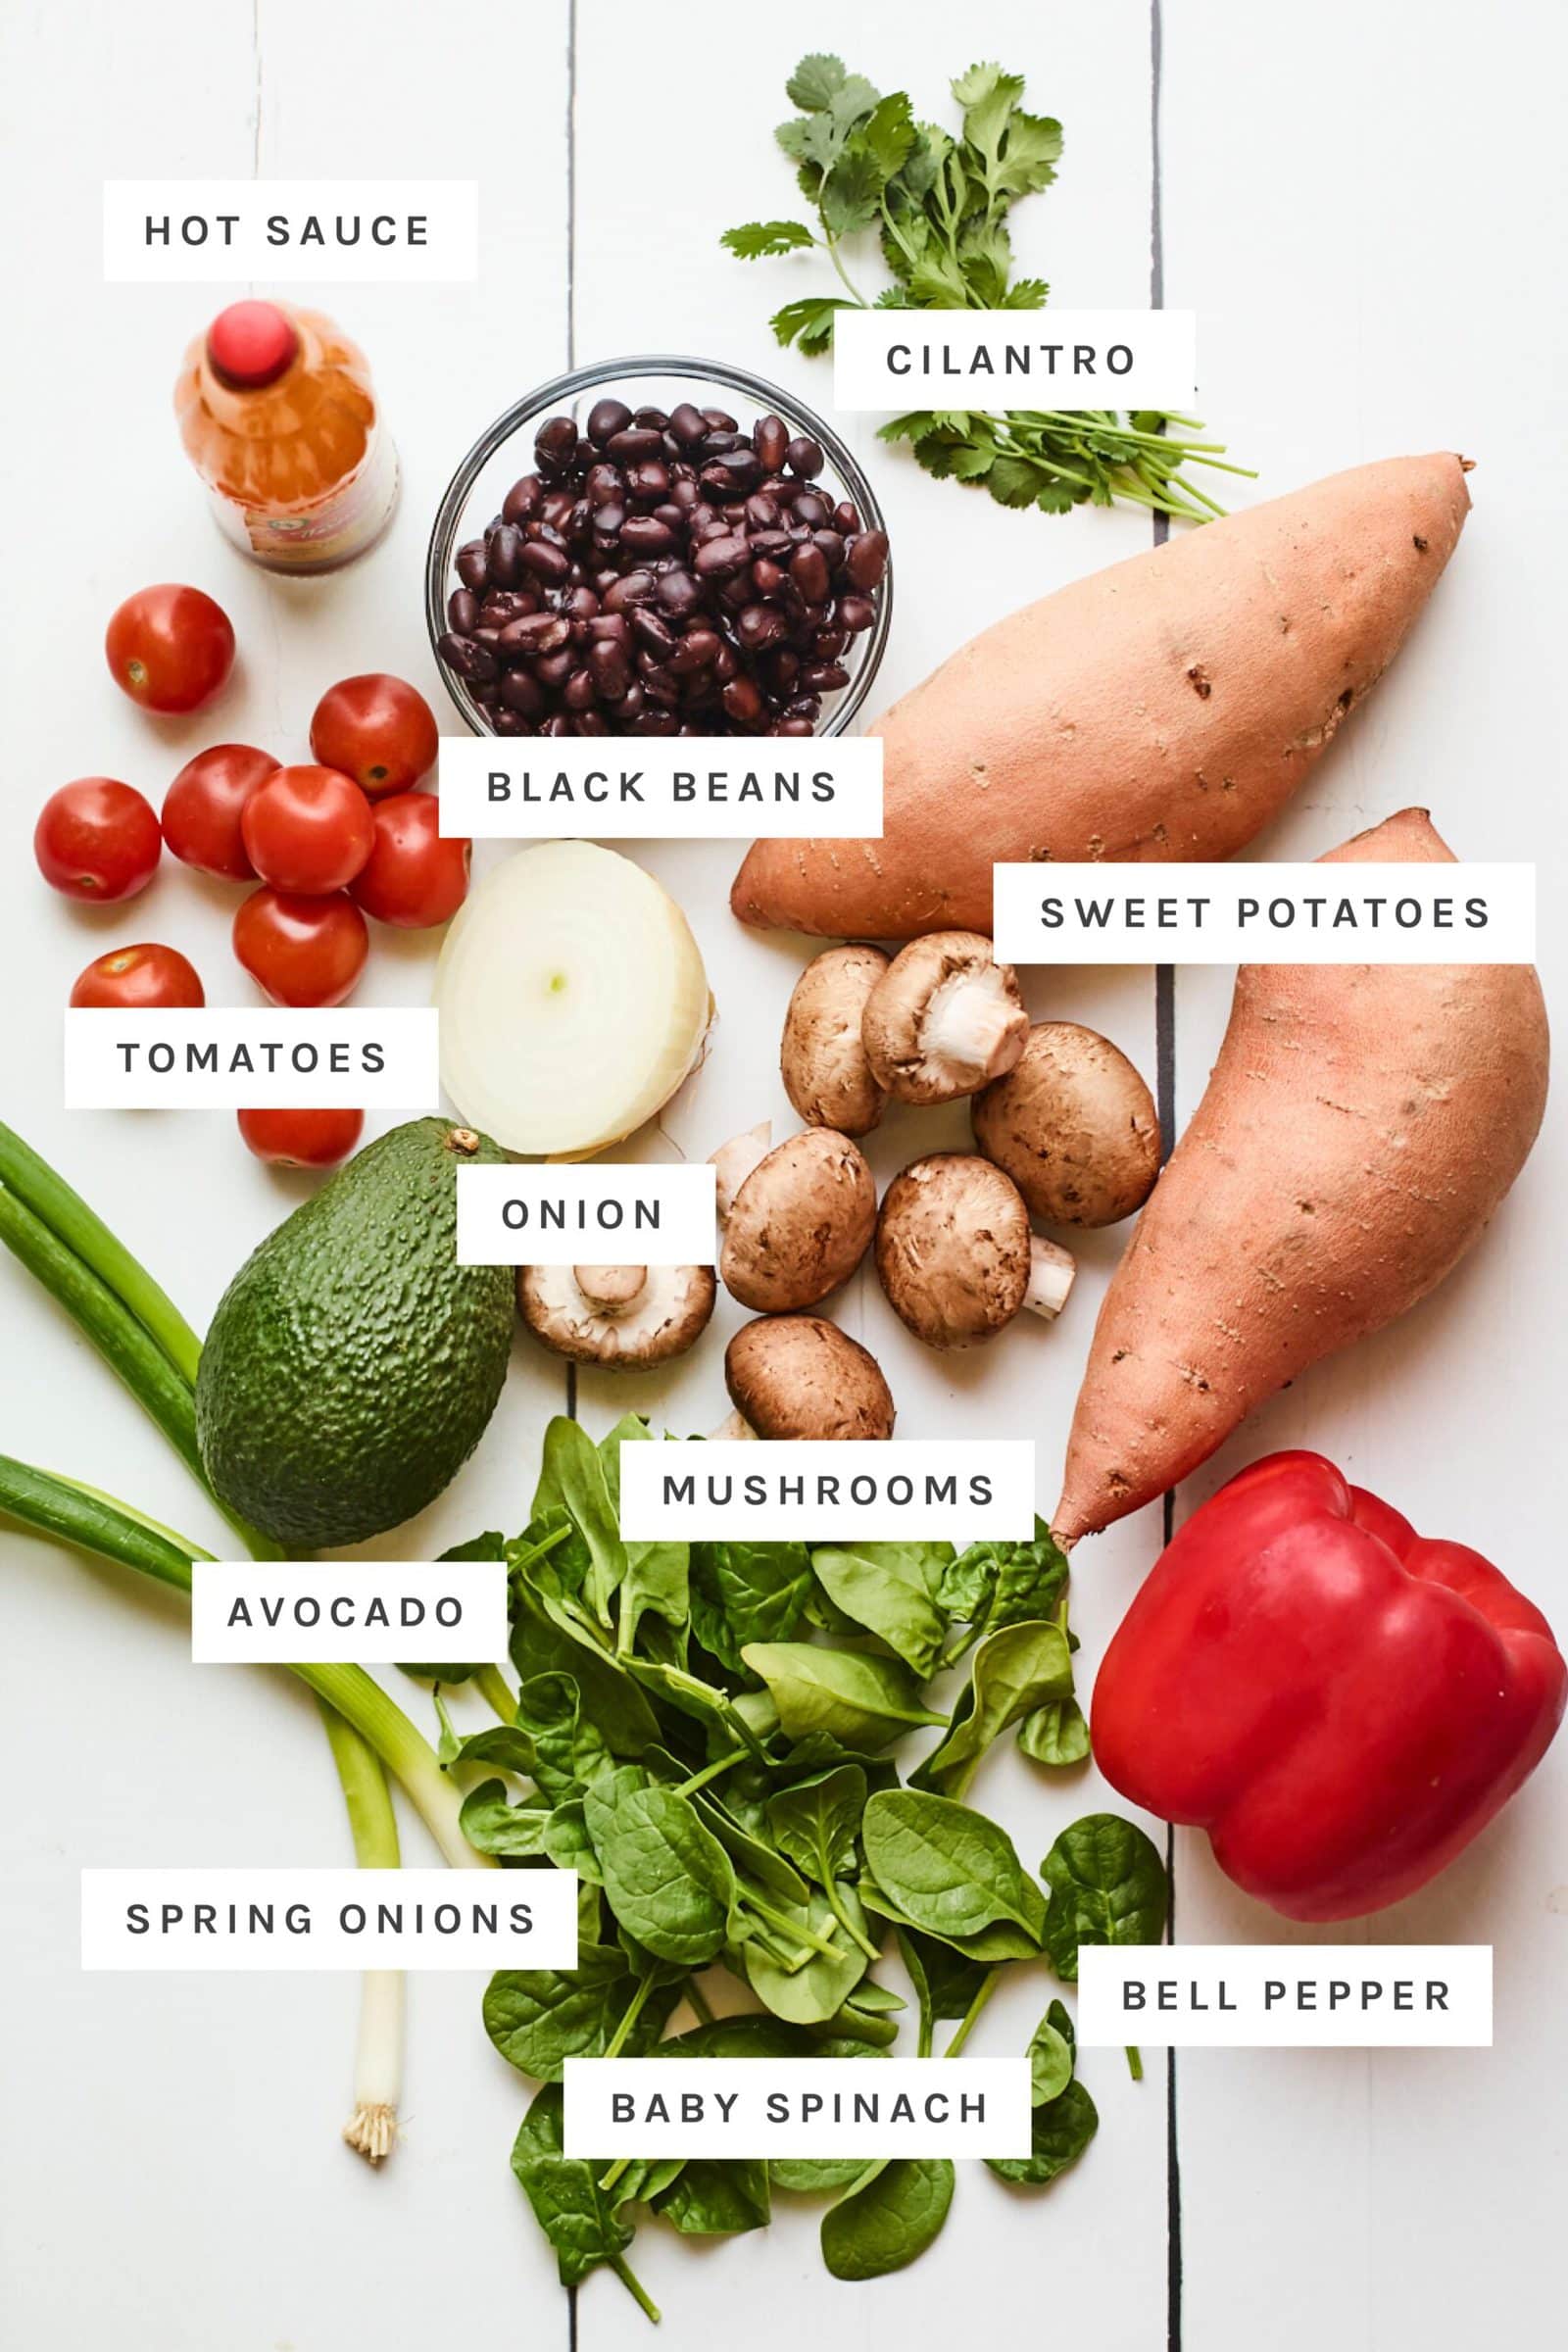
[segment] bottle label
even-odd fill
[[[279,514],[214,493],[214,507],[220,527],[241,551],[276,568],[322,569],[351,561],[374,543],[388,522],[398,498],[399,470],[396,450],[389,437],[378,426],[363,463],[350,477],[315,506],[295,514]]]

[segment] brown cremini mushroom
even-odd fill
[[[714,1436],[755,1436],[765,1439],[886,1440],[892,1436],[896,1408],[878,1363],[864,1348],[824,1319],[807,1314],[761,1318],[745,1326],[731,1339],[725,1357],[726,1384],[741,1426],[726,1426]]]
[[[870,1245],[877,1208],[871,1171],[853,1140],[831,1129],[809,1128],[768,1151],[766,1127],[736,1139],[715,1155],[723,1233],[719,1272],[726,1287],[742,1303],[760,1312],[783,1312],[814,1305],[851,1277]]]
[[[961,1348],[989,1341],[1024,1308],[1052,1319],[1065,1302],[1075,1272],[1069,1253],[1030,1233],[1026,1204],[1010,1178],[985,1158],[963,1153],[939,1153],[917,1160],[897,1177],[884,1198],[876,1232],[876,1268],[891,1306],[916,1338],[939,1349]]]
[[[569,1359],[615,1371],[635,1371],[665,1363],[690,1349],[709,1322],[716,1298],[715,1276],[710,1266],[659,1267],[559,1264],[522,1267],[517,1274],[517,1296],[522,1321],[547,1348]]]
[[[1117,1048],[1093,1030],[1071,1022],[1044,1022],[1032,1028],[1022,1056],[1013,1069],[985,1088],[971,1102],[971,1122],[979,1150],[1012,1178],[1033,1213],[1051,1222],[1086,1228],[1108,1226],[1135,1212],[1148,1198],[1159,1170],[1160,1129],[1153,1100],[1141,1074]]]
[[[862,1040],[871,1072],[880,1087],[905,1102],[925,1106],[971,1094],[1013,1067],[1024,1050],[1029,1026],[1012,967],[996,962],[991,940],[977,932],[947,931],[916,938],[900,952],[868,996],[862,1017]]]
[[[824,951],[804,969],[791,997],[783,1030],[780,1062],[783,1085],[794,1109],[806,1123],[859,1138],[880,1122],[887,1098],[870,1070],[861,1035],[862,1012],[870,994],[889,967],[889,956],[873,946],[852,943]]]

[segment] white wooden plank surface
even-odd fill
[[[37,800],[69,774],[118,772],[157,796],[191,748],[228,734],[298,758],[319,689],[348,668],[389,666],[440,693],[424,644],[418,586],[427,520],[456,457],[508,399],[567,364],[569,251],[577,360],[647,347],[731,357],[829,408],[828,368],[770,349],[766,313],[812,280],[810,263],[738,265],[715,245],[729,221],[792,210],[789,176],[766,136],[797,55],[821,45],[930,110],[970,55],[1000,56],[1068,128],[1061,185],[1020,215],[1020,254],[1065,304],[1140,303],[1149,277],[1150,0],[1073,10],[990,0],[958,22],[932,1],[725,20],[722,74],[679,119],[619,0],[576,0],[573,235],[566,220],[567,0],[473,9],[459,27],[405,0],[161,0],[145,10],[13,11],[0,88],[18,217],[48,184],[48,231],[7,248],[16,345],[48,361],[10,379],[13,544],[72,567],[70,608],[44,629],[24,598],[11,633],[13,791],[2,906],[14,1002],[3,1109],[90,1192],[200,1320],[242,1256],[300,1190],[256,1168],[220,1117],[173,1121],[60,1111],[55,1009],[76,968],[112,939],[154,932],[193,955],[218,1000],[242,994],[225,945],[232,894],[170,870],[126,917],[70,909],[35,884],[26,846]],[[348,1980],[76,1979],[74,1872],[83,1859],[340,1861],[344,1829],[311,1708],[279,1677],[190,1673],[177,1611],[48,1547],[1,1536],[0,1639],[28,1671],[8,1685],[7,1738],[37,1794],[6,1821],[0,2058],[14,2131],[0,2136],[0,2296],[19,2341],[166,2352],[332,2352],[363,2330],[401,2348],[461,2325],[564,2346],[567,2306],[505,2165],[524,2090],[478,2033],[476,1980],[425,1977],[413,1986],[407,2148],[374,2180],[337,2146],[355,1998]],[[1273,491],[1367,456],[1454,442],[1480,461],[1466,540],[1414,644],[1261,852],[1306,857],[1408,799],[1428,801],[1457,850],[1563,866],[1557,724],[1538,682],[1558,666],[1552,527],[1564,498],[1561,312],[1539,257],[1562,246],[1554,99],[1564,45],[1558,14],[1330,0],[1299,27],[1232,0],[1162,0],[1166,299],[1198,307],[1206,412]],[[1563,1774],[1558,1758],[1473,1854],[1375,1933],[1497,1940],[1499,2047],[1490,2055],[1186,2055],[1178,2064],[1188,2352],[1469,2344],[1496,2315],[1502,2278],[1544,2320],[1562,2128],[1546,2087],[1562,2068]],[[212,534],[167,410],[181,346],[223,293],[96,284],[98,174],[397,170],[481,175],[487,270],[478,288],[321,290],[369,353],[405,465],[404,506],[389,541],[343,581],[275,583],[245,567]],[[1086,2059],[1103,2129],[1088,2160],[1041,2203],[966,2177],[943,2250],[897,2279],[851,2291],[822,2277],[808,2208],[745,2246],[701,2251],[651,2230],[636,2257],[680,2344],[741,2306],[759,2352],[811,2329],[876,2327],[917,2351],[948,2340],[977,2278],[998,2330],[1044,2327],[1112,2352],[1167,2343],[1164,2081]],[[1317,1444],[1432,1527],[1478,1543],[1561,1614],[1535,1457],[1555,1457],[1564,1277],[1546,1218],[1561,1119],[1479,1254],[1408,1323],[1298,1384],[1182,1496],[1183,1510],[1269,1444]],[[1148,542],[1136,515],[1006,516],[876,447],[865,420],[839,420],[874,471],[893,529],[900,608],[878,704],[1001,612]],[[108,1486],[208,1541],[217,1531],[117,1386],[9,1261],[0,1264],[0,1445]],[[697,1156],[764,1114],[786,1127],[774,1042],[802,948],[741,932],[726,913],[729,849],[638,849],[689,910],[721,1012],[707,1064],[638,1150]],[[835,1310],[886,1362],[906,1430],[1035,1435],[1046,1504],[1094,1310],[1118,1240],[1092,1236],[1067,1317],[956,1368],[919,1353],[864,1281]],[[116,696],[97,663],[98,619],[129,586],[185,576],[218,592],[239,627],[244,669],[210,720],[146,722]],[[562,1371],[522,1341],[497,1423],[455,1492],[375,1550],[406,1555],[521,1516]],[[726,1303],[706,1346],[667,1384],[584,1380],[579,1410],[596,1432],[629,1403],[694,1429],[719,1417]],[[1036,974],[1031,1004],[1102,1026],[1153,1075],[1152,974]],[[1159,1543],[1152,1510],[1085,1551],[1073,1603],[1087,1673]],[[982,1786],[1034,1862],[1061,1822],[1098,1800],[1093,1775],[1060,1793],[1006,1757]],[[1182,1840],[1177,1914],[1186,1939],[1284,1934]],[[1181,1114],[1195,1103],[1225,1015],[1226,974],[1183,974],[1175,1030]],[[956,1113],[892,1115],[871,1149],[878,1177],[967,1133]],[[379,936],[363,1002],[422,1002],[429,951]],[[577,2339],[591,2352],[642,2342],[644,2322],[604,2278],[582,2295]],[[1034,2023],[1044,1985],[990,2013],[979,2046],[1002,2049]],[[104,383],[114,406],[97,434],[61,392]],[[1511,1440],[1512,1477],[1477,1475]]]
[[[1366,460],[1443,445],[1474,457],[1474,510],[1448,573],[1397,664],[1257,854],[1308,858],[1405,804],[1426,804],[1456,854],[1541,861],[1543,971],[1550,1004],[1561,1005],[1562,761],[1553,692],[1562,621],[1556,544],[1564,505],[1562,308],[1539,270],[1565,227],[1559,138],[1548,108],[1565,54],[1560,12],[1330,0],[1292,26],[1238,0],[1164,0],[1164,206],[1167,300],[1199,309],[1203,407],[1263,476],[1258,494]],[[1359,2352],[1415,2342],[1452,2352],[1491,2333],[1500,2309],[1551,2335],[1547,2266],[1565,2142],[1558,2084],[1568,2053],[1563,2011],[1566,1751],[1560,1743],[1520,1800],[1436,1886],[1350,1934],[1380,1940],[1495,1942],[1497,2045],[1490,2053],[1184,2053],[1178,2065],[1188,2346],[1305,2351],[1330,2339]],[[1564,1628],[1568,1593],[1542,1481],[1556,1485],[1565,1279],[1554,1219],[1565,1139],[1561,1084],[1545,1136],[1492,1231],[1451,1280],[1399,1325],[1300,1380],[1192,1483],[1184,1512],[1250,1458],[1278,1445],[1317,1446],[1430,1531],[1468,1541],[1496,1560]],[[1192,1941],[1300,1936],[1228,1886],[1198,1837],[1182,1838],[1178,1933]],[[1176,1016],[1182,1116],[1200,1095],[1229,1004],[1227,973],[1182,973]],[[1463,166],[1440,124],[1462,125]]]

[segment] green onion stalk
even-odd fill
[[[196,1441],[194,1391],[202,1344],[168,1296],[73,1189],[11,1129],[0,1122],[0,1239],[66,1309],[152,1419],[255,1559],[279,1558],[282,1547],[222,1505],[208,1484]],[[459,1798],[426,1741],[371,1678],[355,1666],[306,1664],[291,1669],[318,1694],[346,1805],[359,1868],[398,1867],[401,1853],[384,1772],[396,1775],[453,1867],[493,1867],[461,1833]],[[183,1538],[99,1491],[0,1456],[0,1509],[28,1526],[189,1593],[193,1561],[213,1557]],[[364,1979],[355,2111],[344,2136],[374,2165],[394,2143],[403,2028],[402,1974],[374,1970]]]

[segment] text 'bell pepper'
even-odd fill
[[[1262,1458],[1205,1503],[1167,1545],[1110,1643],[1094,1690],[1091,1737],[1100,1767],[1121,1794],[1165,1819],[1205,1829],[1220,1866],[1240,1886],[1292,1919],[1322,1922],[1361,1916],[1396,1901],[1430,1881],[1484,1828],[1542,1759],[1563,1714],[1568,1672],[1546,1621],[1485,1557],[1458,1544],[1421,1539],[1392,1507],[1348,1484],[1325,1457],[1298,1450]]]

